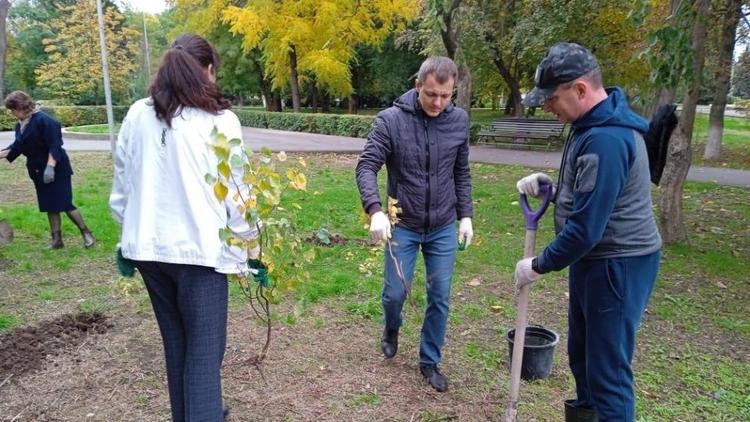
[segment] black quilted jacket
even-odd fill
[[[469,152],[469,120],[465,111],[450,104],[438,117],[430,118],[424,114],[418,104],[416,91],[412,89],[395,101],[393,106],[379,113],[356,167],[356,177],[363,208],[370,213],[380,210],[382,203],[377,183],[377,173],[385,163],[387,170],[387,195],[397,199],[402,211],[399,217],[401,225],[418,232],[427,232],[453,222],[458,218],[472,217],[471,180],[468,158]]]

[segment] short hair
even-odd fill
[[[603,78],[601,70],[598,66],[593,69],[587,73],[581,76],[580,79],[586,80],[595,88],[603,88]]]
[[[436,81],[441,84],[446,83],[449,79],[457,80],[458,72],[456,64],[450,58],[442,56],[434,56],[426,59],[421,65],[417,75],[417,80],[424,82],[428,76],[433,75]]]
[[[22,91],[18,90],[12,92],[6,96],[4,102],[6,109],[28,112],[32,112],[35,108],[35,104],[30,96],[26,93]]]

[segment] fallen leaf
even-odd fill
[[[716,284],[719,288],[724,289],[728,288],[727,287],[725,284],[720,281],[717,281]]]
[[[492,305],[490,308],[493,313],[499,313],[503,312],[503,307],[500,305]]]
[[[477,278],[474,278],[467,283],[470,286],[475,287],[481,285],[481,279]]]

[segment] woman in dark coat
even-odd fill
[[[71,177],[73,173],[68,156],[62,147],[63,143],[60,124],[50,116],[38,110],[29,95],[21,91],[14,91],[5,98],[4,104],[19,121],[15,127],[15,142],[0,152],[0,157],[12,162],[20,155],[26,155],[28,173],[35,186],[40,212],[47,212],[51,233],[50,247],[56,250],[63,247],[60,212],[65,212],[82,233],[84,246],[88,248],[95,244],[95,239],[85,223],[82,216],[73,204],[72,197]]]

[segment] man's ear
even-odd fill
[[[586,95],[590,93],[590,88],[587,84],[582,81],[578,81],[574,82],[573,88],[575,91],[579,100],[580,100],[586,97]]]

